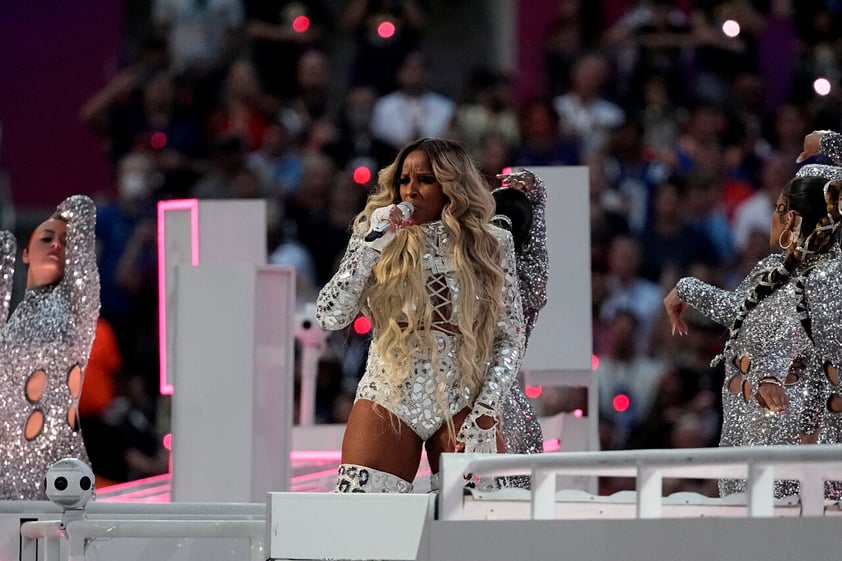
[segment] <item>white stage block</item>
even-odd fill
[[[250,263],[258,265],[266,264],[267,258],[266,233],[266,202],[260,198],[251,200],[199,200],[199,216],[200,264],[235,263]]]
[[[175,269],[182,265],[245,263],[256,265],[265,265],[267,260],[266,237],[266,204],[264,200],[187,200],[161,201],[158,211],[159,258],[160,276],[159,296],[162,308],[160,315],[162,341],[161,382],[162,393],[169,394],[177,384],[172,360],[175,352],[176,341],[173,335],[177,329],[173,302],[175,297],[176,286]]]
[[[175,315],[177,319],[173,362],[178,381],[172,400],[173,446],[172,500],[179,501],[261,502],[267,492],[288,489],[290,472],[289,459],[292,416],[293,361],[294,271],[289,267],[240,265],[181,266],[176,269]]]
[[[584,166],[565,166],[561,167],[540,167],[531,170],[545,182],[547,194],[546,218],[549,261],[548,302],[540,314],[530,339],[528,351],[524,359],[523,369],[533,373],[542,372],[590,371],[592,350],[590,222],[588,169]]]
[[[531,385],[579,386],[588,388],[588,406],[591,413],[588,418],[589,450],[598,450],[598,386],[595,374],[592,370],[591,263],[589,175],[587,166],[555,166],[529,168],[544,181],[547,193],[546,220],[547,232],[547,248],[549,256],[548,302],[540,314],[531,336],[528,349],[523,362],[526,384]]]
[[[406,560],[424,559],[429,545],[425,543],[428,526],[433,517],[436,494],[336,493],[270,493],[267,502],[267,521],[266,558],[271,559],[331,559],[362,560],[373,559]]]

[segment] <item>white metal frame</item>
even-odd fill
[[[635,477],[637,481],[635,517],[639,519],[662,518],[662,483],[664,477],[712,479],[735,478],[747,480],[747,517],[771,517],[775,506],[773,488],[775,479],[795,479],[801,482],[801,516],[822,516],[824,512],[824,481],[842,478],[842,446],[823,445],[785,446],[558,453],[528,455],[485,455],[445,454],[442,458],[439,520],[464,520],[464,474],[482,477],[528,474],[533,478],[530,502],[530,519],[545,520],[554,518],[556,495],[556,477],[560,475],[585,475]]]
[[[132,503],[89,503],[83,519],[62,520],[54,504],[42,501],[0,501],[0,514],[17,513],[37,516],[38,520],[23,522],[20,527],[21,543],[19,559],[51,561],[84,561],[86,548],[95,540],[122,538],[177,538],[240,539],[249,541],[249,561],[262,561],[266,559],[265,545],[266,531],[266,505],[259,503],[166,503],[154,504]]]

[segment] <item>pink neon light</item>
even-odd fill
[[[291,461],[296,462],[317,461],[332,462],[341,460],[341,451],[337,450],[318,450],[314,451],[300,450],[295,450],[290,453]]]
[[[317,479],[331,477],[335,475],[337,471],[336,467],[328,470],[324,470],[317,472],[309,473],[297,476],[290,477],[290,484],[293,486],[300,485],[312,480]]]
[[[191,263],[194,267],[199,264],[198,211],[198,199],[183,199],[162,201],[158,203],[157,212],[158,241],[159,299],[159,344],[160,376],[160,394],[165,395],[173,395],[173,386],[168,382],[167,371],[167,354],[166,345],[167,337],[166,314],[166,294],[165,225],[164,216],[167,211],[190,211],[191,249]]]
[[[544,442],[543,445],[543,451],[546,453],[552,452],[556,452],[560,451],[561,447],[559,439],[552,439]]]

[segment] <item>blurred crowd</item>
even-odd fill
[[[436,2],[420,0],[348,0],[339,7],[326,0],[153,0],[125,47],[125,65],[79,109],[81,118],[98,133],[115,169],[112,195],[100,197],[97,234],[102,284],[102,319],[114,338],[102,374],[111,384],[88,414],[91,440],[123,433],[128,449],[110,469],[114,481],[163,470],[157,435],[169,429],[157,393],[157,280],[155,204],[168,198],[265,199],[269,262],[296,268],[299,304],[305,305],[332,274],[349,237],[349,225],[382,168],[406,142],[421,136],[443,136],[464,142],[490,181],[506,166],[587,165],[590,172],[593,337],[600,387],[600,435],[602,449],[714,446],[719,439],[721,370],[708,364],[721,349],[726,331],[697,315],[686,338],[671,336],[661,300],[679,277],[690,274],[723,287],[733,287],[769,249],[769,218],[780,190],[795,173],[804,134],[815,129],[842,129],[839,88],[842,65],[842,5],[829,0],[558,0],[541,36],[516,38],[542,45],[541,94],[516,97],[517,70],[478,66],[461,77],[460,91],[442,91],[437,78],[449,61],[430,59],[430,31],[447,12]],[[319,422],[344,422],[362,369],[368,335],[351,331],[332,335],[319,368],[317,415]],[[578,391],[546,388],[537,406],[544,415],[587,407]],[[824,76],[832,86],[829,96],[816,94],[813,81]],[[337,53],[339,36],[350,40],[352,53]],[[722,31],[728,19],[740,25],[736,33]],[[95,464],[97,443],[87,445]]]

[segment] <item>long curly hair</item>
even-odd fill
[[[494,211],[495,203],[477,167],[463,147],[455,142],[433,138],[422,138],[404,147],[393,162],[379,172],[378,184],[354,223],[367,230],[371,214],[375,209],[400,202],[400,177],[404,161],[410,153],[419,150],[426,154],[436,180],[441,184],[445,200],[441,218],[447,237],[447,248],[452,259],[459,290],[457,327],[462,339],[457,364],[462,386],[475,397],[484,379],[485,368],[491,356],[496,323],[502,308],[501,298],[504,276],[500,263],[499,244],[489,223]],[[381,258],[373,270],[373,280],[363,293],[377,336],[374,342],[389,367],[388,372],[393,378],[386,381],[396,389],[410,375],[406,363],[417,353],[430,350],[432,364],[436,365],[435,344],[432,334],[435,305],[427,290],[422,263],[424,248],[423,232],[420,226],[409,226],[398,232],[394,240],[384,248]],[[443,396],[436,395],[441,405]]]
[[[800,226],[793,234],[793,239],[780,264],[760,272],[754,278],[731,329],[724,353],[714,360],[723,358],[739,335],[745,318],[761,301],[786,284],[807,255],[825,252],[838,242],[838,233],[842,220],[839,207],[842,190],[842,180],[828,181],[821,177],[806,176],[793,179],[784,188],[782,193],[785,209],[781,215],[793,210],[801,220]],[[803,279],[799,277],[796,281],[796,293],[800,296],[796,311],[808,337],[813,338],[808,308],[804,295]],[[781,219],[777,215],[772,219]]]

